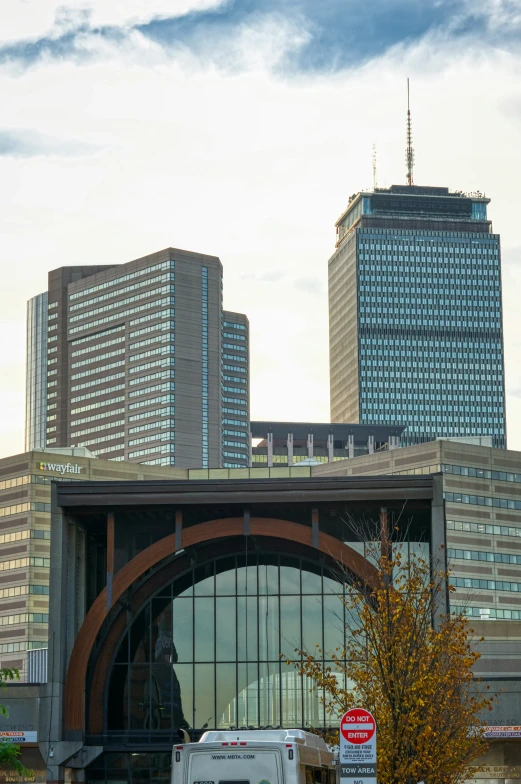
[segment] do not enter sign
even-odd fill
[[[340,730],[343,736],[349,743],[358,744],[363,744],[369,742],[374,736],[376,729],[376,724],[372,714],[363,709],[355,708],[345,713],[342,718]]]
[[[340,774],[341,784],[347,784],[347,780],[352,784],[376,784],[376,723],[372,713],[362,708],[355,708],[348,711],[342,716],[340,724]]]

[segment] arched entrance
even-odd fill
[[[88,663],[93,651],[96,639],[110,610],[126,591],[138,582],[142,576],[176,552],[176,537],[172,535],[160,540],[143,551],[122,568],[115,577],[109,599],[106,588],[101,592],[87,614],[75,642],[68,667],[65,692],[65,726],[67,730],[83,730],[85,726],[84,696],[87,688],[86,677]],[[285,542],[287,547],[297,544],[308,547],[318,556],[322,554],[343,565],[349,574],[370,585],[376,581],[376,570],[363,556],[344,543],[325,533],[290,521],[264,518],[252,518],[248,523],[248,536],[243,537],[244,541],[269,537]],[[244,520],[239,517],[208,521],[192,527],[183,532],[182,550],[213,541],[217,542],[244,534]],[[95,692],[100,693],[101,683],[105,684],[109,655],[102,658],[103,665],[98,670],[98,679]],[[93,728],[95,732],[100,732],[98,708],[98,718]]]
[[[298,552],[281,552],[276,542],[266,541],[253,552],[245,552],[244,540],[231,540],[226,551],[185,564],[185,569],[155,592],[125,623],[106,683],[103,733],[156,738],[176,738],[179,726],[199,733],[205,729],[238,726],[326,726],[326,717],[318,695],[297,673],[293,662],[299,659],[296,649],[318,650],[327,667],[327,653],[344,648],[345,584],[329,558],[318,558],[305,547],[288,548]]]

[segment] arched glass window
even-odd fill
[[[300,648],[316,652],[318,646],[327,653],[344,646],[344,583],[323,566],[310,560],[271,553],[257,553],[249,555],[222,557],[193,568],[167,585],[146,603],[137,616],[130,620],[117,652],[111,673],[106,701],[107,732],[173,736],[180,727],[199,731],[206,728],[327,726],[320,696],[286,659],[296,660]]]

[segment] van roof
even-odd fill
[[[263,742],[279,742],[296,743],[310,747],[323,750],[327,750],[327,746],[324,740],[315,734],[298,729],[241,730],[243,729],[238,729],[227,731],[209,731],[204,733],[200,739],[199,743],[227,742],[239,740],[249,740]]]

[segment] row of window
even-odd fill
[[[174,260],[170,260],[165,262],[147,267],[103,283],[98,284],[81,290],[70,295],[68,300],[73,300],[82,297],[100,290],[119,285],[123,283],[141,276],[151,274],[152,272],[159,271],[174,270]]]
[[[26,558],[12,559],[13,560],[0,561],[0,571],[4,571],[13,570],[30,566],[45,568],[50,568],[50,559],[41,557],[24,557]]]
[[[88,323],[73,327],[69,329],[69,335],[82,331],[88,330],[100,325],[109,323],[117,319],[122,320],[129,316],[142,312],[151,308],[161,307],[175,304],[174,296],[164,298],[157,300],[150,300],[138,306],[97,319]],[[148,316],[135,319],[130,321],[130,325],[140,323],[146,320],[150,320],[163,317],[165,313],[169,313],[171,311],[164,311],[161,313],[148,314]]]
[[[168,294],[174,294],[174,285],[166,285],[155,289],[126,298],[115,303],[112,303],[95,308],[87,312],[83,312],[69,317],[69,323],[73,323],[80,320],[93,317],[99,314],[108,312],[131,304],[138,301],[142,301],[148,298],[154,298]]]
[[[162,429],[171,428],[175,427],[174,420],[175,419],[169,418],[165,419],[156,421],[133,427],[128,430],[129,435],[150,430]],[[159,438],[161,434],[157,434],[153,437],[157,439]],[[133,445],[137,442],[129,442],[129,445]]]
[[[50,530],[34,529],[26,529],[0,535],[0,544],[5,544],[17,541],[19,541],[31,538],[38,539],[50,539]]]
[[[244,442],[239,442],[226,440],[225,439],[224,444],[225,447],[238,448],[246,450],[246,452],[249,452],[249,444],[245,444]]]
[[[223,321],[223,326],[227,328],[232,328],[237,330],[246,331],[247,331],[247,327],[245,325],[227,321]]]
[[[108,395],[118,391],[124,390],[124,384],[120,384],[109,388],[97,390],[72,398],[70,403],[76,403],[96,397]],[[92,386],[94,384],[102,383],[100,379],[96,381],[87,383],[72,388],[72,391]],[[124,373],[120,373],[103,380],[108,381],[118,378],[124,377]],[[106,401],[100,401],[100,405],[111,402],[110,399]],[[71,412],[75,414],[75,411]]]
[[[161,346],[160,347],[136,354],[129,357],[130,362],[136,361],[140,361],[149,357],[160,355],[173,354],[175,351],[175,347],[172,343],[171,345]],[[170,340],[170,336],[167,336],[168,340]]]
[[[70,342],[71,347],[82,344],[95,340],[98,340],[103,337],[113,334],[124,329],[124,325],[117,325],[107,329],[88,335],[84,337],[75,339]],[[87,350],[93,350],[92,348]],[[124,339],[124,336],[121,337]]]
[[[98,421],[105,418],[118,415],[121,415],[125,413],[125,408],[120,408],[118,409],[114,409],[104,412],[98,412],[94,415],[76,420],[71,423],[71,428],[74,428],[80,425],[89,423],[94,421]],[[117,423],[106,423],[104,427],[111,427]],[[114,399],[110,401],[107,401],[111,404],[114,403]]]
[[[223,343],[223,348],[226,349],[231,349],[235,351],[247,352],[248,351],[247,347],[241,345],[237,345],[228,343]]]
[[[239,398],[223,397],[222,400],[224,403],[231,404],[247,405],[247,399],[245,398]]]
[[[174,407],[166,407],[161,409],[149,410],[128,417],[128,421],[131,422],[137,421],[148,418],[153,417],[174,416],[175,411]],[[170,395],[163,398],[156,398],[156,402],[174,402],[174,396]]]
[[[129,394],[129,398],[131,398],[157,392],[166,392],[175,389],[175,382],[168,382],[166,383],[147,387],[132,391]],[[131,410],[158,402],[169,402],[171,396],[165,396],[169,399],[155,398],[147,400],[139,401],[135,403],[132,403],[127,407]]]
[[[226,339],[236,340],[241,341],[246,341],[248,337],[238,334],[236,334],[224,332],[223,334],[223,338]]]
[[[168,432],[159,433],[131,440],[127,443],[129,447],[136,446],[145,443],[149,443],[155,441],[173,441],[175,437],[174,431],[166,431]]]
[[[170,357],[168,358],[159,360],[155,360],[147,363],[129,368],[129,373],[132,374],[158,367],[165,367],[174,366],[175,362],[175,357]]]
[[[239,426],[248,427],[247,423],[243,420],[225,418],[221,421],[224,423],[222,424]],[[242,410],[240,413],[243,414]],[[228,409],[226,409],[227,413]]]
[[[113,339],[100,344],[97,343],[75,351],[71,352],[71,357],[73,358],[80,355],[94,351],[98,351],[120,343],[125,341],[125,335],[121,335]],[[86,339],[81,339],[82,341]]]
[[[223,456],[227,458],[235,458],[244,460],[246,457],[246,455],[242,453],[223,451]]]
[[[118,444],[104,447],[100,449],[91,449],[90,446],[93,442],[85,442],[77,445],[80,446],[85,446],[89,448],[96,457],[109,453],[117,451],[124,451],[124,444]],[[109,458],[115,460],[122,460],[125,458],[123,456],[116,458]]]
[[[447,464],[442,464],[441,469],[444,473],[448,473],[457,475],[473,477],[484,479],[490,479],[502,481],[521,483],[521,474],[510,472],[476,468],[468,466],[463,466]]]
[[[224,429],[223,431],[223,435],[226,436],[232,436],[243,438],[248,438],[249,440],[249,435],[247,432],[241,431],[232,430]]]
[[[28,623],[48,623],[49,618],[48,614],[38,613],[23,613],[21,614],[0,616],[0,626],[9,625]]]
[[[119,433],[109,433],[114,428],[120,428],[124,426],[126,420],[123,419],[108,423],[71,433],[71,438],[75,439],[97,432],[105,432],[106,436],[101,440],[111,440],[119,436]],[[91,442],[94,443],[98,442],[98,440]]]
[[[88,441],[82,441],[78,444],[73,444],[73,446],[85,446],[90,449],[91,444],[101,444],[105,441],[114,441],[115,438],[125,438],[125,433],[109,433],[101,438],[89,438]],[[123,444],[117,444],[109,449],[108,447],[101,450],[103,452],[108,452],[112,451],[116,449],[123,449]],[[74,440],[80,437],[79,434],[77,436],[73,436]]]
[[[134,379],[130,379],[128,383],[130,386],[137,385],[151,381],[158,380],[164,380],[175,377],[175,372],[172,368],[171,370],[154,373]],[[129,392],[129,397],[143,394],[141,389],[134,392]]]
[[[453,503],[474,504],[472,505],[486,506],[498,508],[521,510],[521,500],[504,499],[495,497],[481,496],[449,492],[444,492],[444,498],[448,501]]]
[[[230,360],[236,362],[242,362],[247,363],[248,359],[245,357],[223,353],[222,356],[223,359]],[[228,368],[228,366],[224,365],[224,369],[229,369],[237,371],[238,369],[239,368],[232,367]]]
[[[45,512],[51,512],[51,506],[49,503],[33,502],[25,502],[19,504],[1,507],[0,508],[0,517],[5,517],[30,511]]]
[[[223,364],[221,368],[225,371],[237,372],[242,373],[247,373],[247,368],[243,367],[239,367],[234,365]],[[240,361],[244,361],[242,357],[240,357],[236,358]]]
[[[117,403],[124,402],[125,398],[125,396],[113,397],[71,410],[71,417],[79,413],[83,413],[95,409],[97,409],[112,405]],[[110,416],[114,414],[119,414],[124,412],[124,409],[119,409],[100,414],[95,415],[100,418],[103,416]],[[93,419],[96,417],[91,417],[81,420],[77,420],[74,424],[82,423]],[[104,393],[102,394],[107,394],[110,390],[100,390],[97,394]],[[86,395],[82,397],[89,399],[92,395]],[[120,388],[124,389],[124,384]]]
[[[71,378],[72,381],[89,376],[104,373],[115,368],[125,366],[125,360],[120,361],[116,361],[100,367],[96,367],[89,370],[84,371],[72,375]]]
[[[455,605],[454,608],[459,610],[466,615],[479,618],[483,620],[491,619],[506,620],[521,620],[521,611],[517,610],[513,610],[492,608],[462,607]]]
[[[117,356],[119,356],[125,353],[125,347],[103,354],[90,357],[71,364],[71,368],[73,369],[108,359]]]
[[[482,561],[498,563],[515,564],[521,564],[521,555],[519,555],[508,553],[502,553],[487,551],[464,550],[459,548],[448,548],[447,553],[449,559],[456,559]]]
[[[222,389],[223,392],[235,394],[246,394],[247,390],[243,388],[232,387],[228,386],[223,386]]]
[[[160,331],[173,331],[175,327],[174,321],[165,321],[161,322],[130,332],[129,337],[133,339],[140,336]],[[135,345],[130,347],[132,348],[136,346]]]
[[[151,459],[153,460],[139,461],[144,465],[152,465],[167,466],[171,466],[175,465],[175,458],[172,456],[166,457]]]
[[[128,285],[116,291],[108,292],[69,306],[69,312],[73,312],[79,309],[91,306],[100,302],[137,290],[141,291],[141,296],[146,297],[149,293],[143,290],[146,286],[170,282],[174,280],[174,273],[167,273],[151,278],[151,279]],[[113,303],[116,308],[119,303]],[[122,304],[126,302],[124,300]]]
[[[497,580],[490,580],[473,578],[451,577],[450,582],[457,588],[471,588],[483,590],[494,590],[512,592],[521,592],[521,583]]]
[[[143,323],[146,323],[153,320],[167,318],[173,319],[175,314],[175,310],[171,307],[169,308],[157,313],[153,313],[149,314],[133,319],[129,321],[130,326],[136,326]],[[167,304],[167,300],[162,300],[157,304]],[[137,333],[130,333],[131,338]]]
[[[493,524],[475,523],[471,522],[447,520],[446,523],[447,530],[456,530],[482,534],[521,537],[521,527]]]
[[[165,333],[160,332],[152,337],[141,340],[135,343],[130,344],[129,349],[134,350],[148,346],[158,342],[166,342],[174,340],[174,322],[164,322],[165,326],[164,329]],[[148,332],[153,331],[157,331],[161,325],[156,325],[158,326],[145,328]]]
[[[49,585],[44,585],[32,584],[30,585],[18,585],[0,589],[0,599],[30,594],[45,595],[49,595]]]
[[[225,414],[229,414],[241,416],[247,417],[247,412],[243,410],[225,407],[223,407],[222,412]],[[245,424],[244,422],[242,423],[235,420],[224,419],[223,422],[226,424]]]
[[[233,376],[223,375],[223,381],[229,381],[227,382],[246,384],[248,380],[244,377],[239,377]],[[243,392],[242,388],[240,391]]]
[[[174,444],[163,444],[156,446],[139,450],[128,454],[128,458],[130,459],[156,453],[165,454],[174,454]]]

